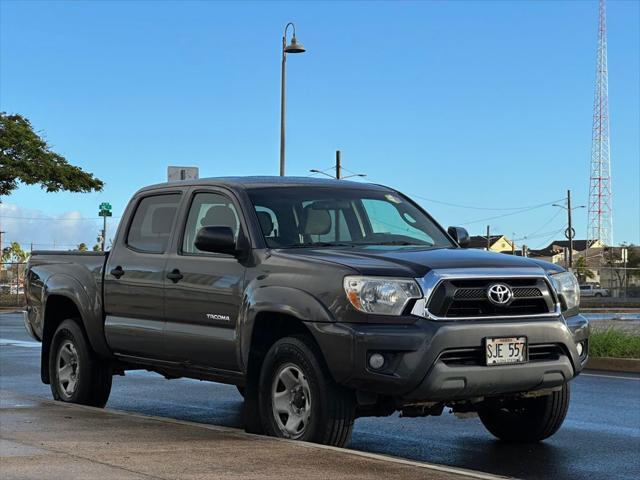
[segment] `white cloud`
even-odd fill
[[[68,211],[56,216],[48,215],[39,210],[24,208],[19,205],[10,203],[0,203],[0,230],[4,231],[3,238],[4,246],[13,241],[19,242],[27,251],[33,243],[33,249],[54,249],[67,250],[75,248],[79,243],[86,243],[90,249],[96,242],[96,238],[102,226],[101,220],[83,218],[79,211]],[[108,239],[113,237],[117,221],[108,223],[107,232]]]

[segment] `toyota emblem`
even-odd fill
[[[500,306],[504,306],[508,304],[512,299],[513,293],[511,289],[508,285],[500,283],[496,283],[489,286],[487,290],[487,297],[491,303]]]

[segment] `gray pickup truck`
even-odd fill
[[[210,179],[161,184],[143,188],[133,196],[122,218],[110,253],[38,251],[31,256],[27,272],[25,326],[31,335],[42,342],[41,377],[57,400],[104,407],[110,394],[112,377],[137,368],[157,372],[169,379],[187,377],[236,385],[245,398],[245,419],[247,431],[334,445],[347,444],[356,417],[389,415],[399,410],[406,417],[440,415],[446,407],[456,413],[477,414],[490,433],[506,441],[531,442],[550,437],[563,422],[569,403],[569,381],[580,373],[588,358],[589,322],[578,312],[579,288],[574,276],[555,265],[520,257],[465,249],[468,233],[458,226],[444,230],[419,205],[395,190],[377,185],[305,178],[251,177]]]

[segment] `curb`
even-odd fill
[[[639,359],[604,357],[590,357],[586,366],[587,369],[596,370],[600,370],[631,373],[640,373],[640,359]]]
[[[333,451],[345,455],[371,460],[415,467],[430,471],[452,474],[478,480],[516,480],[515,478],[457,467],[412,460],[399,457],[319,444],[273,437],[266,437],[259,435],[247,433],[242,429],[216,425],[199,423],[190,421],[144,414],[109,408],[101,408],[77,404],[73,404],[42,398],[32,395],[20,395],[20,397],[36,402],[58,406],[70,409],[79,409],[97,413],[105,413],[119,416],[135,418],[169,424],[180,425],[222,432],[229,435],[251,439],[258,439],[291,443],[298,447],[312,449]]]

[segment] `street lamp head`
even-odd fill
[[[291,39],[291,43],[284,48],[284,52],[287,53],[304,53],[306,50],[302,44],[297,42],[297,40],[295,34],[294,34]]]

